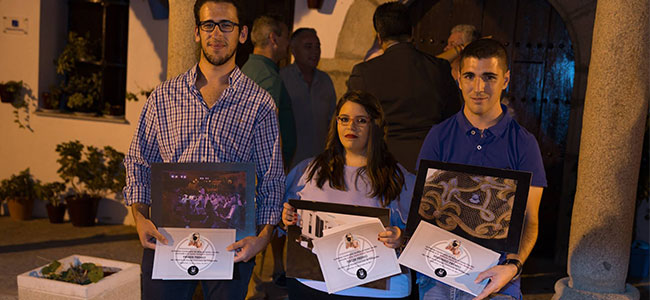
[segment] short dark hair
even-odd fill
[[[290,42],[294,42],[301,34],[306,33],[312,33],[315,35],[317,35],[317,33],[315,29],[313,28],[302,27],[297,29],[291,34]]]
[[[509,70],[508,62],[508,58],[506,49],[499,41],[492,39],[479,39],[467,45],[461,52],[460,55],[460,64],[459,66],[462,71],[462,67],[464,59],[470,57],[481,59],[496,57],[499,61],[502,67],[504,67],[504,72]]]
[[[194,13],[195,23],[198,26],[201,21],[199,16],[200,8],[205,4],[209,2],[218,3],[229,3],[233,5],[236,9],[237,19],[238,17],[238,23],[242,24],[243,23],[241,13],[240,5],[239,5],[237,0],[196,0],[193,10]]]
[[[382,40],[393,40],[400,41],[408,39],[411,35],[412,30],[411,23],[406,6],[398,2],[387,2],[377,7],[373,16],[373,23],[375,31],[378,33]]]

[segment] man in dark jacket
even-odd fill
[[[451,75],[450,65],[447,61],[417,50],[410,42],[411,36],[411,25],[406,7],[402,4],[395,2],[388,2],[377,7],[373,17],[373,23],[384,54],[354,66],[348,82],[348,90],[361,90],[371,93],[380,100],[388,125],[387,143],[390,151],[404,167],[411,172],[415,171],[416,162],[423,140],[432,126],[448,118],[460,109],[461,103],[457,87]]]

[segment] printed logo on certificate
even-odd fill
[[[390,249],[377,240],[377,235],[385,229],[378,219],[374,218],[356,223],[340,226],[324,231],[325,236],[313,241],[314,247],[325,281],[328,293],[333,293],[397,274],[401,272],[394,249]]]
[[[339,269],[349,276],[363,280],[367,277],[368,272],[371,272],[376,262],[376,254],[375,247],[366,237],[355,235],[348,231],[341,239],[337,249],[335,261],[337,262]]]
[[[480,272],[484,271],[497,264],[500,254],[424,221],[421,221],[399,259],[399,263],[435,279],[467,292],[475,296],[481,292],[487,283],[487,279],[477,284],[473,282]]]
[[[159,228],[159,231],[168,239],[168,246],[157,241],[154,257],[152,279],[232,279],[234,253],[224,249],[235,241],[235,229],[208,229],[186,228]]]

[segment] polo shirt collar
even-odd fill
[[[249,55],[249,60],[257,61],[276,71],[276,72],[279,71],[279,67],[274,61],[269,58],[262,55],[252,54]]]
[[[500,104],[502,109],[502,116],[500,120],[494,125],[484,130],[496,136],[501,136],[505,132],[508,125],[511,122],[512,118],[508,113],[507,107],[503,104]],[[467,134],[470,135],[472,130],[479,130],[471,124],[464,114],[464,104],[458,113],[457,112],[456,118],[457,122],[462,130]]]

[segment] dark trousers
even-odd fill
[[[326,293],[309,287],[301,283],[297,280],[293,278],[287,278],[287,287],[289,296],[289,300],[300,300],[304,299],[313,300],[355,300],[378,299],[395,299],[393,298],[378,298],[362,297],[344,296]],[[409,296],[404,298],[396,298],[405,300],[409,299]]]
[[[234,263],[233,280],[155,280],[151,279],[152,274],[154,251],[149,249],[144,249],[141,268],[142,295],[142,299],[174,299],[192,299],[197,283],[201,283],[204,299],[244,299],[246,295],[248,285],[254,265],[254,261]]]

